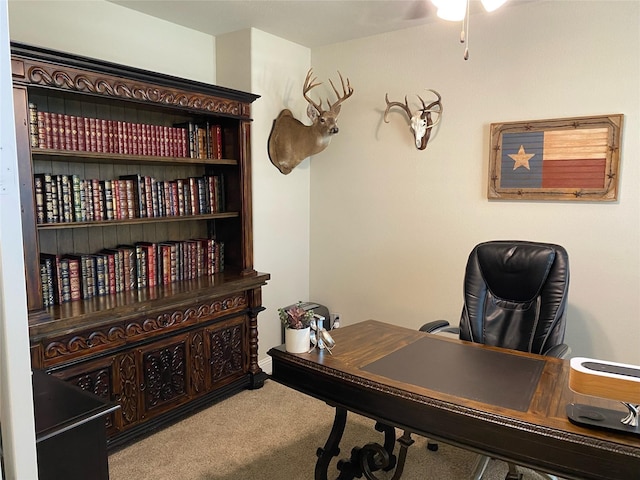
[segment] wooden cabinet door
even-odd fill
[[[80,388],[85,391],[90,392],[106,400],[116,402],[118,399],[117,388],[114,388],[115,367],[115,357],[109,357],[101,359],[82,363],[78,365],[53,372],[52,375],[59,378]],[[106,421],[107,435],[109,436],[119,431],[121,423],[121,411],[117,410],[106,416]]]
[[[209,365],[208,385],[210,389],[218,388],[240,377],[248,372],[248,317],[243,315],[235,317],[205,328],[205,334]]]
[[[189,357],[188,334],[180,334],[136,350],[136,361],[140,367],[141,419],[143,420],[155,415],[160,414],[190,399],[190,389],[189,374],[190,364]]]

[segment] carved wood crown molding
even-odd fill
[[[177,89],[139,82],[118,77],[93,73],[76,69],[27,60],[13,58],[14,76],[23,76],[22,81],[27,84],[114,98],[118,98],[173,107],[202,112],[250,118],[250,104],[200,93],[188,92]]]

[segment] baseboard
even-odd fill
[[[266,357],[258,362],[258,365],[266,374],[271,375],[272,371],[272,358],[270,357]]]

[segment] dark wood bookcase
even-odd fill
[[[205,405],[245,388],[260,388],[266,376],[258,366],[257,316],[262,309],[261,290],[270,275],[254,271],[253,254],[250,140],[251,134],[250,106],[256,95],[111,63],[12,42],[12,67],[30,340],[32,365],[120,405],[107,419],[109,446],[119,445]],[[155,281],[156,285],[119,290],[51,304],[43,295],[41,253],[59,257],[69,254],[93,255],[102,250],[145,242],[155,245],[166,242],[180,243],[207,238],[223,244],[222,271],[214,273],[206,266],[196,269],[194,257],[183,257],[187,273]],[[214,211],[199,205],[179,214],[118,215],[107,219],[68,218],[64,221],[42,222],[42,198],[37,198],[34,177],[43,174],[109,181],[130,175],[149,177],[160,183],[215,175],[221,179],[224,208]],[[99,149],[79,150],[71,141],[55,143],[56,148],[39,141],[35,111],[102,122],[138,124],[150,129],[164,129],[185,125],[218,125],[223,135],[223,155],[188,153],[184,156],[154,144],[124,151],[105,144]]]

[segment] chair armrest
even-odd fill
[[[560,344],[554,346],[544,353],[545,356],[548,356],[562,359],[567,358],[571,351],[570,347],[564,343]]]
[[[458,335],[459,333],[459,327],[451,327],[449,322],[445,320],[437,320],[435,321],[429,322],[423,325],[419,330],[423,332],[430,333],[436,333],[443,332],[452,333]]]

